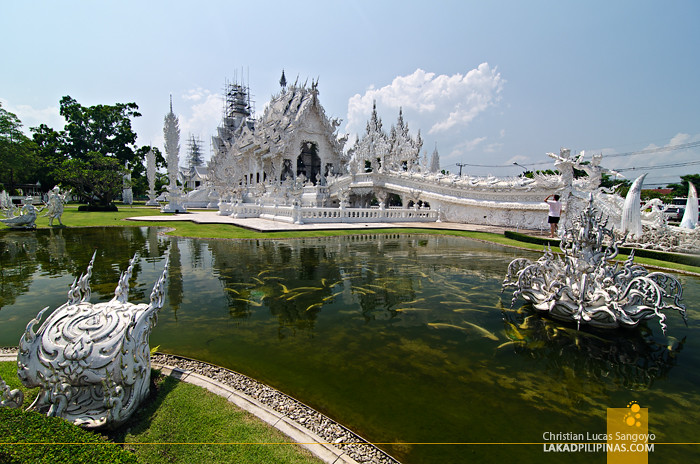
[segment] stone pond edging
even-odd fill
[[[345,427],[310,407],[275,389],[244,375],[228,369],[196,360],[168,354],[157,353],[151,356],[152,367],[160,369],[162,373],[203,388],[226,399],[280,431],[320,459],[329,464],[400,464],[397,460]],[[0,361],[16,361],[17,349],[0,348]]]

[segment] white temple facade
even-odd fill
[[[287,85],[283,73],[280,92],[272,98],[260,118],[253,120],[249,89],[238,83],[227,86],[225,111],[222,123],[212,140],[213,154],[201,186],[182,198],[186,207],[217,208],[220,214],[238,217],[257,217],[295,223],[444,221],[503,226],[533,230],[546,228],[548,205],[542,200],[550,194],[559,192],[564,204],[563,223],[576,217],[593,193],[598,204],[614,223],[620,224],[624,199],[598,188],[603,169],[600,155],[584,165],[584,153],[574,158],[566,148],[558,154],[549,154],[559,174],[501,178],[444,174],[440,172],[437,146],[428,162],[428,155],[421,152],[423,143],[419,132],[412,136],[400,110],[396,124],[386,133],[374,107],[365,131],[352,147],[345,149],[347,136],[338,135],[339,120],[327,116],[319,100],[318,82]],[[587,177],[575,179],[574,168],[586,171]]]

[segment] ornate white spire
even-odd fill
[[[172,94],[170,97],[170,112],[165,116],[164,125],[164,132],[165,148],[168,172],[168,176],[171,189],[176,188],[176,183],[179,161],[179,142],[180,136],[179,121],[172,108]]]
[[[431,158],[430,165],[430,171],[434,173],[439,172],[440,170],[440,163],[439,156],[437,148],[437,144],[436,142],[434,151]]]

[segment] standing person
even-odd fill
[[[545,198],[544,202],[549,205],[549,209],[548,222],[550,225],[550,237],[555,237],[557,230],[561,214],[561,209],[562,205],[559,200],[560,196],[556,194],[552,194]],[[549,199],[553,197],[553,201]]]

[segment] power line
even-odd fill
[[[674,151],[700,147],[700,141],[697,141],[684,144],[674,145],[663,147],[646,149],[638,151],[607,155],[604,156],[605,159],[630,156],[649,154],[670,151]],[[513,164],[501,165],[490,165],[472,164],[464,163],[463,166],[493,168],[504,168],[513,167]],[[552,165],[552,160],[533,163],[526,163],[529,166]],[[615,169],[618,171],[636,169],[646,169],[644,168],[625,168],[621,169]],[[691,163],[694,164],[700,164],[700,163]]]
[[[673,151],[687,149],[691,148],[700,147],[700,141],[683,144],[675,145],[664,147],[655,148],[642,150],[634,152],[630,152],[617,154],[606,155],[605,157],[608,158],[630,156],[663,152],[668,151]]]
[[[692,161],[690,162],[678,163],[662,165],[653,166],[635,167],[614,169],[619,172],[621,171],[644,170],[651,170],[662,169],[687,166],[696,165],[700,164],[700,161]]]

